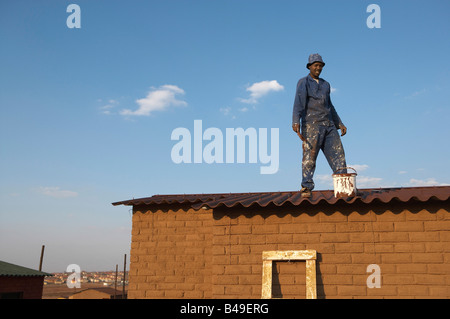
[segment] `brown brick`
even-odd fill
[[[344,213],[337,211],[332,213],[327,213],[321,212],[317,215],[319,215],[319,221],[322,222],[347,222],[348,218],[347,217]]]
[[[230,253],[233,255],[249,254],[250,252],[250,246],[246,245],[232,245],[228,248],[230,249]]]
[[[149,299],[159,298],[163,298],[165,296],[165,292],[160,290],[159,291],[155,290],[148,290],[150,291],[145,291],[145,298],[151,298]],[[135,292],[135,297],[133,298],[143,298],[141,297],[137,297],[136,293],[139,294],[139,291]]]
[[[238,284],[241,285],[261,285],[262,283],[262,276],[260,275],[246,275],[242,276],[239,276]]]
[[[371,243],[370,243],[364,243],[364,252],[369,254],[378,253],[385,253],[394,252],[394,245],[392,244]]]
[[[428,269],[428,273],[431,274],[440,274],[444,275],[445,274],[450,275],[450,265],[448,264],[429,264],[427,265]]]
[[[252,233],[252,226],[250,225],[235,225],[230,227],[230,234],[248,234]]]
[[[378,264],[380,256],[375,254],[363,254],[353,253],[351,256],[352,263],[355,264],[367,264],[365,265],[374,264]]]
[[[434,297],[435,298],[450,298],[450,287],[431,287],[430,286],[429,291],[430,296]]]
[[[340,263],[344,264],[348,264],[352,263],[351,256],[350,254],[323,254],[321,257],[321,263],[327,264],[325,263],[336,264]]]
[[[429,294],[429,289],[427,286],[421,285],[399,285],[398,288],[398,296],[406,296],[410,297],[417,296],[425,296]]]
[[[322,275],[331,274],[336,274],[337,272],[337,266],[333,264],[316,263],[316,268],[318,273],[319,271]]]
[[[308,223],[320,222],[319,215],[317,214],[313,214],[301,213],[297,216],[298,215],[294,215],[292,219],[292,223]]]
[[[376,222],[371,222],[365,223],[365,231],[369,232],[392,231],[394,230],[394,222],[390,221],[374,221]]]
[[[288,244],[293,242],[293,235],[291,234],[281,234],[283,235],[277,234],[268,234],[270,235],[266,235],[266,243],[271,244],[271,243],[280,244]]]
[[[279,232],[283,234],[284,233],[291,233],[296,234],[303,233],[307,233],[308,229],[308,225],[306,224],[280,224],[279,227]]]
[[[427,265],[425,264],[400,264],[396,265],[396,272],[400,274],[422,274],[427,273]]]
[[[221,276],[214,276],[212,282],[214,284],[218,284],[235,285],[239,284],[239,276],[237,275],[223,275]]]
[[[305,244],[312,243],[316,243],[320,241],[320,234],[293,234],[293,243],[298,243]]]
[[[335,267],[337,267],[337,274],[365,274],[367,269],[366,265],[356,264],[339,264]]]
[[[354,243],[358,243],[377,242],[378,240],[378,234],[370,232],[366,232],[362,233],[354,233],[350,234],[350,242]]]
[[[328,233],[334,232],[336,231],[336,227],[335,224],[329,223],[314,223],[308,225],[308,232],[312,233],[316,233],[316,232],[321,233],[330,232]]]
[[[278,225],[253,225],[252,228],[252,233],[255,234],[274,234],[278,233]]]
[[[383,263],[395,263],[399,264],[404,263],[411,263],[412,260],[411,255],[410,253],[394,253],[392,254],[383,254],[382,259]]]
[[[411,274],[384,274],[382,277],[382,285],[406,285],[410,284],[414,282],[414,276]]]
[[[348,297],[350,298],[356,296],[365,296],[366,294],[367,287],[363,286],[347,285],[341,285],[337,287],[337,294],[342,297]]]
[[[367,296],[378,296],[382,297],[393,296],[398,296],[397,287],[398,286],[393,286],[383,285],[383,283],[382,281],[381,288],[367,288],[366,293],[367,291]]]
[[[331,243],[317,243],[313,242],[315,243],[307,243],[305,249],[311,249],[315,250],[321,254],[321,255],[326,254],[331,254],[335,252],[335,244]]]
[[[391,233],[393,232],[382,232],[384,233],[379,233],[379,238],[380,242],[395,242],[393,243],[409,241],[409,233],[405,232]]]
[[[436,242],[440,240],[439,232],[409,232],[409,238],[411,242]]]
[[[348,234],[340,233],[323,233],[322,235],[321,233],[320,240],[322,242],[330,242],[334,243],[349,242],[349,236]]]
[[[436,212],[437,220],[450,220],[450,211],[444,209],[440,209]]]
[[[439,263],[443,262],[443,254],[437,253],[413,253],[412,256],[412,261],[415,263]]]
[[[239,244],[241,245],[258,244],[262,244],[266,243],[266,236],[264,235],[259,235],[251,234],[245,235],[245,234],[239,236]]]
[[[364,214],[354,211],[355,212],[351,212],[348,216],[348,222],[352,222],[371,221],[375,221],[375,217],[373,214],[373,212],[368,213],[364,213]]]
[[[425,247],[424,243],[418,243],[412,242],[410,243],[402,243],[394,244],[394,251],[397,252],[425,252]]]
[[[395,232],[396,231],[402,232],[405,231],[423,231],[424,227],[423,225],[423,221],[410,221],[408,222],[396,222],[394,225]]]
[[[230,297],[234,295],[238,296],[249,295],[251,294],[251,286],[247,285],[234,285],[230,286],[225,286],[225,294],[230,296],[229,297],[229,298],[234,299],[236,298]]]
[[[225,274],[228,275],[238,275],[251,274],[251,265],[226,265],[225,268]]]
[[[416,284],[435,285],[442,285],[443,283],[443,277],[442,275],[432,274],[414,274],[415,282]]]
[[[346,223],[336,223],[336,232],[342,233],[353,232],[364,232],[365,230],[365,222],[350,222]]]
[[[450,232],[448,231],[441,231],[440,233],[439,231],[440,236],[440,240],[444,242],[449,242],[450,240]],[[437,234],[435,231],[434,234]]]
[[[258,214],[254,214],[256,215],[250,215],[242,216],[244,215],[239,216],[238,220],[238,224],[245,225],[243,224],[256,225],[260,225],[264,224],[264,217]]]
[[[422,210],[416,213],[408,213],[406,217],[407,220],[423,220],[421,221],[430,220],[436,220],[436,214],[433,214],[426,210]]]
[[[364,252],[364,244],[362,243],[340,243],[336,245],[335,246],[335,252],[338,253],[347,253]]]
[[[450,221],[441,220],[439,221],[425,221],[424,224],[425,231],[442,231],[446,230],[449,231],[450,229]]]
[[[266,216],[264,219],[265,224],[277,224],[282,223],[284,224],[291,223],[292,219],[292,216],[289,214],[277,215],[279,214],[273,214]]]
[[[324,276],[322,277],[322,281],[324,285],[340,284],[347,285],[352,284],[352,275],[346,275],[338,274],[336,275],[330,275]]]
[[[208,299],[210,298],[206,297],[204,291],[199,290],[195,290],[193,291],[184,291],[184,298],[191,299],[202,299],[206,298]]]

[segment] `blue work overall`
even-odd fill
[[[320,150],[322,150],[333,172],[346,167],[345,155],[339,134],[337,130],[342,123],[330,99],[330,84],[319,77],[318,83],[309,75],[298,81],[293,111],[293,124],[301,122],[301,133],[307,139],[303,144],[302,175],[302,187],[312,190],[314,186],[313,176],[315,171],[317,157]],[[345,170],[341,170],[340,173],[345,173]]]

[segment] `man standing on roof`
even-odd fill
[[[330,83],[319,77],[325,64],[318,53],[310,55],[306,67],[310,70],[309,74],[298,81],[293,109],[293,115],[292,128],[299,136],[303,142],[303,149],[301,193],[302,197],[311,197],[311,192],[314,188],[313,176],[315,170],[317,157],[320,150],[322,150],[334,174],[338,170],[342,173],[346,173],[346,170],[341,170],[346,167],[345,153],[337,129],[341,129],[341,136],[345,135],[347,130],[338,115],[330,99]]]

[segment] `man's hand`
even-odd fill
[[[297,134],[302,141],[304,142],[307,140],[302,136],[304,135],[300,134],[300,125],[297,123],[296,123],[292,125],[292,128]]]
[[[339,128],[341,131],[341,136],[344,136],[346,134],[347,130],[346,126],[342,124],[339,126]]]

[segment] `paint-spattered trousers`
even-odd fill
[[[326,124],[307,124],[302,127],[302,135],[306,138],[306,142],[303,142],[302,178],[302,186],[312,190],[315,185],[313,179],[316,166],[316,162],[319,151],[322,150],[334,174],[338,170],[346,167],[345,155],[339,134],[336,128],[332,123]],[[346,173],[346,170],[340,170],[339,173]]]

